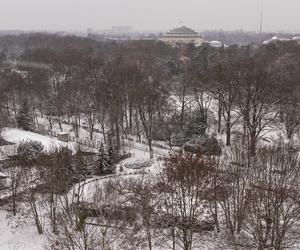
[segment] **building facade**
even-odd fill
[[[187,44],[191,43],[197,45],[195,46],[199,46],[202,45],[205,40],[204,39],[200,34],[190,28],[189,28],[185,26],[182,26],[171,30],[164,35],[161,40],[166,43],[172,46],[182,45],[183,44]]]

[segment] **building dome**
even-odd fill
[[[180,26],[182,27],[175,28],[171,30],[168,32],[166,33],[169,34],[199,34],[192,29],[185,26]]]
[[[198,33],[192,29],[185,26],[181,26],[173,29],[166,33],[161,40],[170,45],[173,46],[179,45],[192,43],[198,46],[202,44],[204,41],[203,37]]]

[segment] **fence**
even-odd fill
[[[141,142],[139,139],[130,137],[127,136],[127,138],[123,140],[130,142],[148,146],[148,142],[142,139]],[[154,142],[153,144],[152,142],[152,147],[160,149],[170,149],[170,147],[169,146]],[[74,141],[79,143],[80,144],[87,146],[90,144],[82,143],[81,142],[74,138],[72,140],[70,137],[70,141]],[[91,129],[88,126],[84,125],[80,125],[80,127],[88,131]],[[98,133],[102,134],[102,131],[99,129],[95,128],[92,130],[96,133]],[[70,125],[66,122],[62,122],[65,124]],[[98,146],[97,148],[99,148]]]
[[[79,144],[80,145],[85,146],[90,148],[99,149],[101,145],[102,143],[103,145],[103,141],[93,141],[86,138],[78,138],[74,136],[69,135],[69,141],[71,142],[75,142]],[[50,131],[49,134],[49,136],[53,137],[57,137],[57,132],[55,131]]]

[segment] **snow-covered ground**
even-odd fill
[[[0,250],[7,250],[13,249],[28,250],[26,249],[36,250],[43,249],[43,245],[45,242],[44,236],[39,236],[34,225],[26,225],[15,227],[15,223],[11,223],[11,220],[7,220],[6,217],[8,213],[4,210],[0,210]],[[160,157],[167,156],[169,152],[168,150],[155,148],[154,151],[154,159],[152,164],[148,167],[142,170],[136,170],[125,167],[126,163],[128,165],[149,160],[149,156],[148,147],[145,145],[133,142],[126,142],[125,150],[131,153],[131,157],[124,160],[117,167],[117,178],[138,178],[143,171],[147,174],[155,174],[159,172],[161,168],[161,161],[156,159]],[[67,143],[59,141],[55,138],[54,138],[23,130],[14,128],[5,128],[2,132],[3,139],[15,144],[9,147],[17,147],[19,143],[29,140],[33,140],[40,141],[44,147],[44,151],[50,151],[58,147],[65,147],[67,146],[74,151],[77,147],[76,142],[71,142]],[[89,180],[84,186],[84,194],[91,194],[106,181],[110,179],[109,177],[103,178],[99,177],[95,177]],[[80,138],[87,138],[89,134],[85,129],[81,129],[80,134]],[[63,124],[63,130],[72,134],[73,133],[70,125]],[[103,135],[99,132],[94,134],[96,140],[101,140]],[[55,131],[59,132],[59,128],[55,126],[54,132]],[[124,169],[120,173],[120,166]],[[45,120],[40,120],[40,122],[45,123]]]
[[[44,236],[38,234],[35,225],[20,225],[17,221],[13,222],[11,220],[7,220],[6,218],[8,214],[5,210],[0,210],[0,249],[3,250],[39,250],[43,249]]]
[[[22,129],[12,128],[5,128],[1,135],[5,141],[13,143],[17,145],[22,142],[29,140],[39,141],[44,146],[44,150],[49,152],[50,151],[57,148],[63,147],[67,147],[74,151],[76,150],[76,143],[71,142],[67,143],[59,141],[57,139],[42,135],[28,131],[20,130]]]

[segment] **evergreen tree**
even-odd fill
[[[113,162],[113,157],[114,153],[113,152],[113,148],[112,146],[108,146],[107,151],[107,159],[110,167],[110,171],[113,172],[112,170]]]
[[[191,137],[195,135],[204,135],[208,125],[207,122],[207,117],[196,114],[196,116],[192,117],[190,121],[187,126],[187,130],[186,133],[188,137]]]
[[[99,151],[97,155],[97,164],[96,162],[97,168],[97,174],[100,175],[106,175],[111,174],[113,173],[112,160],[112,153],[113,153],[111,148],[110,146],[107,150],[101,143]]]
[[[83,153],[80,148],[79,148],[73,162],[75,166],[75,177],[78,181],[82,181],[84,180],[88,177],[89,173],[87,166],[84,160]]]
[[[28,131],[32,130],[33,126],[33,118],[31,113],[29,107],[27,99],[26,98],[20,108],[18,115],[17,114],[16,120],[18,127]]]
[[[28,140],[20,143],[17,149],[17,154],[19,159],[23,161],[31,161],[37,159],[38,155],[42,152],[44,148],[41,142],[39,141]]]

